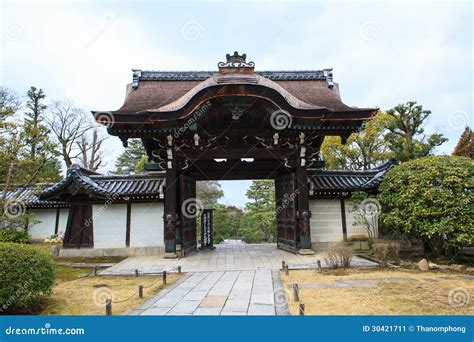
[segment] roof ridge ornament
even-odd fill
[[[233,55],[227,54],[226,55],[226,62],[219,62],[218,65],[220,72],[222,68],[252,68],[252,72],[255,65],[254,61],[246,62],[246,55],[245,53],[241,55],[240,55],[236,50]]]

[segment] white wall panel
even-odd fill
[[[60,209],[60,213],[58,229],[58,233],[62,233],[61,232],[64,234],[66,230],[67,223],[69,212],[69,208],[63,208],[65,209]]]
[[[135,203],[131,205],[131,219],[130,247],[164,246],[164,234],[163,211],[163,203]]]
[[[314,199],[310,201],[310,209],[312,214],[311,221],[311,242],[336,242],[343,241],[341,205],[339,199]]]
[[[32,239],[40,239],[42,240],[49,237],[54,234],[55,230],[56,214],[56,209],[33,209],[28,212],[35,214],[35,219],[41,222],[36,224],[30,229],[29,233]]]
[[[92,205],[94,241],[94,248],[116,248],[125,247],[126,229],[126,204],[111,204],[106,207],[102,205]]]
[[[346,200],[345,205],[346,210],[347,233],[348,239],[353,235],[367,235],[367,230],[360,220],[358,216],[358,209],[354,207],[354,203],[350,200]],[[375,230],[377,230],[378,224],[376,219],[369,221],[374,224]]]

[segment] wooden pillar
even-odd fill
[[[178,189],[177,178],[177,172],[174,164],[173,167],[166,170],[166,176],[165,178],[166,182],[164,204],[164,235],[165,253],[165,257],[176,257],[176,227],[178,215],[177,214],[177,193]]]
[[[60,208],[57,208],[56,210],[55,227],[54,234],[57,235],[58,235],[59,231],[59,227],[60,213]]]
[[[125,243],[126,247],[130,247],[131,226],[131,203],[129,202],[127,203],[126,222],[126,232]]]
[[[299,249],[311,249],[310,221],[311,213],[309,209],[309,190],[307,170],[305,160],[299,155],[297,159],[296,170],[296,176],[298,195],[297,220],[299,227]]]
[[[343,240],[346,241],[347,241],[347,225],[346,221],[345,204],[345,199],[343,198],[340,199],[341,209],[341,218],[342,222]]]

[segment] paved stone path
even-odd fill
[[[131,257],[99,273],[102,275],[133,275],[136,268],[142,274],[152,274],[160,273],[164,271],[171,272],[175,271],[178,265],[182,267],[182,272],[238,271],[264,269],[275,270],[281,268],[281,262],[284,261],[288,264],[290,269],[300,269],[317,268],[317,260],[321,260],[323,268],[325,266],[323,258],[323,253],[312,255],[302,255],[290,253],[276,248],[276,244],[229,244],[225,245],[217,245],[215,250],[207,251],[200,251],[180,259],[165,259],[161,256],[145,256]],[[372,267],[376,265],[375,263],[355,256],[350,265],[354,267]]]
[[[166,289],[134,311],[131,315],[278,315],[288,315],[288,309],[282,286],[279,277],[279,272],[266,269],[257,270],[198,272],[190,274],[185,279]]]

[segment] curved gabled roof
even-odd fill
[[[93,199],[99,200],[114,199],[121,199],[125,197],[146,198],[164,198],[164,180],[162,176],[153,174],[139,175],[129,175],[125,176],[117,175],[107,176],[92,172],[77,165],[72,165],[68,171],[65,179],[42,191],[39,197],[44,200],[67,199],[79,195],[85,195]]]

